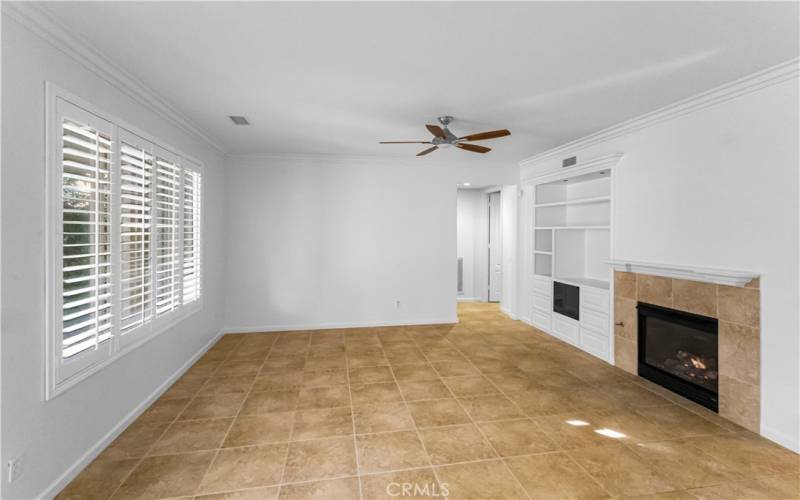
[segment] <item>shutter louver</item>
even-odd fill
[[[151,251],[152,227],[152,195],[153,155],[142,148],[130,145],[123,141],[120,148],[120,251],[121,265],[120,288],[120,333],[123,335],[147,323],[152,317],[152,274]]]
[[[62,357],[69,358],[89,349],[96,349],[101,343],[110,339],[112,334],[112,315],[111,200],[112,142],[110,136],[91,127],[65,118],[61,123],[62,153],[61,183],[62,193],[62,309],[61,313]]]
[[[48,82],[46,86],[47,114],[47,216],[48,220],[46,272],[46,373],[45,398],[51,399],[154,336],[169,330],[176,322],[199,310],[201,303],[201,175],[202,167],[148,138],[146,133],[132,131],[104,118],[102,113],[74,96],[66,96]]]
[[[200,243],[201,227],[201,174],[193,170],[185,169],[183,179],[183,303],[186,304],[199,298],[201,294],[201,247]]]
[[[176,309],[181,304],[180,247],[180,203],[181,169],[175,163],[159,157],[156,161],[155,211],[156,217],[156,271],[155,280],[156,316],[162,316]]]

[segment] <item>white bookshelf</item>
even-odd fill
[[[534,197],[534,274],[558,279],[563,278],[591,283],[608,290],[608,261],[610,256],[611,202],[611,176],[608,170],[559,179],[536,185]]]
[[[613,337],[610,322],[610,271],[608,263],[611,256],[612,194],[611,168],[599,169],[570,176],[569,171],[582,170],[579,164],[556,177],[550,176],[545,180],[533,185],[533,298],[532,323],[541,330],[609,362],[613,362]],[[553,311],[553,281],[579,286],[580,304],[579,320],[564,316]]]

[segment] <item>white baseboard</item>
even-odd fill
[[[43,493],[35,498],[53,498],[65,487],[117,437],[157,399],[203,355],[211,348],[224,333],[220,330],[199,350],[166,380],[160,385],[143,401],[130,412],[115,426],[89,449],[62,474],[45,489]]]
[[[501,305],[501,312],[502,312],[508,316],[513,320],[517,320],[518,319],[517,315],[512,312],[509,308],[503,307]]]
[[[460,302],[481,302],[481,299],[478,297],[463,297],[459,296],[461,297],[457,297],[457,301]]]
[[[762,426],[759,433],[764,437],[796,453],[800,453],[800,443],[795,437],[794,439],[779,431]]]
[[[354,328],[362,328],[396,326],[426,325],[445,324],[454,324],[459,322],[457,317],[444,318],[408,320],[369,321],[359,322],[325,323],[308,324],[282,325],[242,326],[225,327],[223,331],[226,334],[267,332],[309,330],[339,329]]]

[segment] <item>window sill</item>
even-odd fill
[[[52,386],[46,387],[45,396],[46,401],[52,400],[91,376],[147,343],[160,336],[201,311],[203,307],[203,298],[201,297],[190,305],[185,307],[185,310],[177,312],[175,316],[148,335],[116,351],[110,356],[78,373]],[[116,338],[111,341],[116,342]]]

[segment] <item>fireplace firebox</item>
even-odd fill
[[[718,411],[718,380],[719,376],[718,355],[718,319],[639,302],[637,306],[638,314],[638,374],[643,377],[704,406],[714,411]]]

